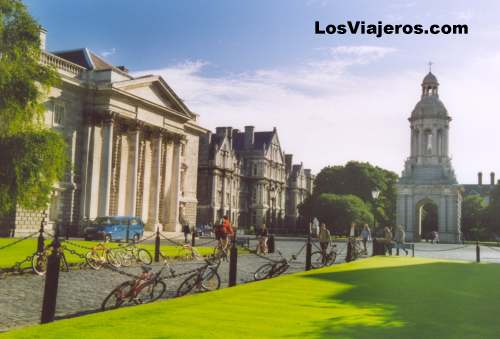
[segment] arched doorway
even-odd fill
[[[418,215],[417,213],[418,221],[418,231],[420,239],[429,239],[432,231],[438,231],[438,206],[433,201],[429,199],[421,202],[418,207]]]

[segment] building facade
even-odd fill
[[[283,153],[276,128],[272,131],[256,132],[253,126],[246,126],[243,132],[231,127],[218,127],[215,134],[208,133],[200,139],[199,161],[198,202],[198,224],[218,223],[222,216],[228,215],[235,226],[244,228],[259,226],[264,222],[276,230],[296,225],[298,216],[296,207],[306,196],[312,192],[312,176],[310,170],[303,169],[301,165],[292,167],[290,155],[290,166],[286,164],[287,155]],[[289,199],[293,199],[297,204],[293,205]],[[287,190],[292,186],[292,191]]]
[[[181,218],[192,224],[196,222],[197,204],[196,192],[199,137],[208,131],[197,124],[198,116],[189,110],[182,101],[160,76],[151,75],[134,77],[123,67],[115,67],[87,49],[83,48],[69,51],[49,53],[43,50],[41,63],[56,67],[62,80],[60,85],[51,89],[46,104],[45,123],[62,134],[66,140],[71,165],[63,180],[55,188],[47,211],[35,212],[18,209],[11,215],[8,223],[10,230],[2,230],[17,235],[34,231],[39,228],[43,213],[49,216],[49,225],[60,224],[65,227],[70,226],[75,232],[81,219],[93,219],[100,216],[127,215],[141,216],[148,230],[159,228],[166,231],[179,231]]]
[[[454,243],[460,241],[462,189],[457,183],[449,154],[449,127],[451,119],[444,105],[439,98],[438,93],[439,84],[435,76],[430,72],[423,79],[421,99],[416,105],[409,119],[411,132],[411,149],[410,156],[406,161],[404,170],[397,186],[397,223],[404,226],[408,241],[415,241],[425,236],[422,224],[426,208],[430,205],[436,211],[436,224],[432,226],[439,233],[440,241]]]

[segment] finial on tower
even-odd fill
[[[431,61],[428,62],[429,69],[429,73],[431,73],[432,69],[433,62]]]

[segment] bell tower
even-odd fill
[[[449,131],[451,118],[439,97],[439,83],[435,75],[430,71],[422,81],[420,99],[414,108],[409,119],[410,125],[410,155],[406,160],[404,169],[398,184],[397,217],[397,223],[403,225],[406,230],[408,240],[414,241],[427,236],[432,231],[438,231],[441,241],[452,242],[460,241],[460,231],[461,195],[449,154]],[[437,210],[435,219],[431,220],[425,219],[430,204],[433,210]]]

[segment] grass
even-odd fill
[[[474,264],[430,259],[391,257],[376,257],[369,259],[317,270],[239,286],[232,288],[103,313],[99,313],[16,330],[3,334],[5,338],[228,338],[298,337],[323,338],[497,338],[500,331],[498,312],[500,270],[497,264]]]
[[[27,256],[31,256],[36,251],[37,245],[37,238],[30,238],[0,251],[0,269],[12,267],[16,262],[24,260]],[[185,256],[187,251],[178,246],[171,246],[161,245],[161,251],[164,256],[172,257]],[[83,259],[67,251],[65,253],[68,263],[74,264],[83,262]],[[68,248],[84,256],[89,250],[84,248],[80,248],[76,246],[62,242]],[[71,242],[86,247],[91,247],[99,243],[95,241],[71,240]],[[196,250],[202,255],[207,255],[213,252],[213,247],[197,247]],[[137,245],[140,247],[146,249],[153,255],[154,253],[154,244],[150,243]],[[12,242],[16,239],[8,238],[0,238],[0,247]],[[21,268],[27,268],[31,267],[31,261],[22,264]],[[118,243],[109,243],[109,247],[119,247]],[[46,240],[44,244],[48,245],[51,241]]]

